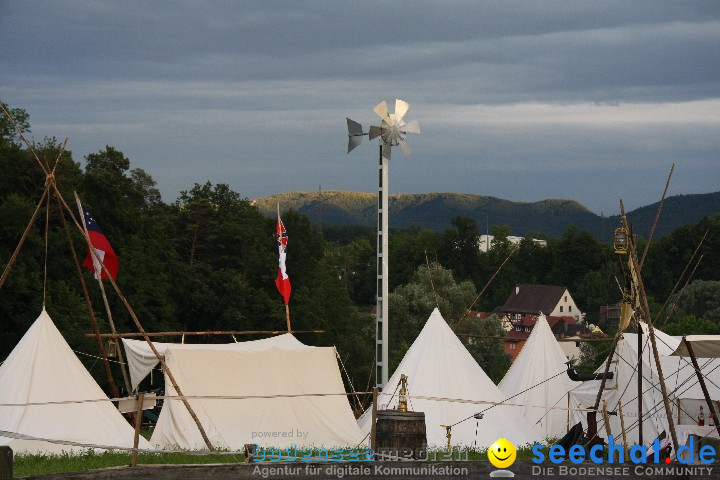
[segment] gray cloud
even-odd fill
[[[249,197],[290,190],[337,189],[375,190],[374,150],[366,145],[346,157],[345,115],[366,125],[377,121],[370,108],[382,99],[404,98],[413,105],[407,116],[421,121],[423,134],[409,139],[414,154],[407,160],[397,151],[392,162],[391,189],[398,192],[461,191],[526,201],[552,197],[575,198],[595,211],[616,212],[619,197],[636,206],[657,201],[671,162],[678,163],[672,187],[677,194],[716,191],[720,174],[720,98],[720,5],[715,2],[598,1],[364,2],[237,2],[145,1],[0,2],[0,44],[2,48],[0,100],[29,111],[34,137],[66,137],[77,161],[110,143],[126,153],[134,164],[152,173],[168,202],[194,182],[222,181]]]

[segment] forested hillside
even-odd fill
[[[147,331],[238,330],[284,330],[284,306],[273,282],[278,270],[274,218],[266,218],[250,201],[224,184],[196,183],[175,200],[161,199],[154,180],[123,154],[120,147],[104,146],[100,138],[97,152],[86,157],[84,169],[70,151],[63,154],[55,174],[61,191],[68,201],[76,191],[113,245],[121,265],[117,281]],[[299,340],[312,345],[335,345],[359,391],[369,385],[374,357],[374,320],[366,314],[374,300],[376,284],[375,234],[369,229],[353,227],[340,231],[314,223],[296,210],[283,210],[283,219],[289,235],[287,263],[293,289],[290,305],[294,329],[324,329],[325,334],[299,334]],[[506,257],[512,247],[505,239],[511,229],[502,225],[491,225],[498,242],[487,254],[477,249],[478,223],[470,217],[458,215],[444,231],[413,227],[392,230],[390,238],[391,326],[391,369],[397,364],[436,302],[452,326]],[[474,308],[489,311],[502,304],[517,283],[541,283],[567,286],[590,321],[596,320],[599,305],[619,300],[615,278],[620,276],[620,265],[611,248],[580,228],[570,226],[544,247],[525,240]],[[651,245],[644,273],[656,309],[665,301],[704,232],[710,230],[701,251],[703,259],[693,278],[701,281],[691,296],[696,303],[684,305],[671,323],[718,326],[720,314],[709,294],[720,279],[720,215],[681,227]],[[37,162],[5,119],[1,118],[0,131],[0,268],[5,268],[41,196],[46,179]],[[97,345],[82,334],[91,332],[89,317],[55,197],[51,199],[47,232],[47,310],[74,350],[97,356]],[[46,211],[43,207],[0,293],[0,361],[4,360],[43,308]],[[119,332],[137,331],[117,295],[110,293],[110,303]],[[99,291],[90,271],[83,271],[103,333],[109,330]],[[34,145],[41,158],[52,164],[61,150],[55,138]],[[487,354],[496,350],[475,346],[472,354],[488,372],[504,363]],[[101,363],[92,356],[80,357],[102,385],[106,384]],[[72,241],[82,261],[86,250],[78,233],[73,230]],[[14,114],[26,131],[32,128],[24,111],[15,108]],[[493,325],[468,324],[469,331],[495,332]],[[206,337],[199,341],[229,342],[232,338]],[[505,372],[492,371],[494,378]]]
[[[574,225],[591,233],[605,242],[611,242],[613,229],[619,222],[619,216],[605,217],[595,214],[575,200],[551,199],[534,202],[518,202],[480,195],[452,193],[430,193],[426,194],[402,194],[390,195],[389,201],[391,226],[401,228],[417,226],[441,232],[450,227],[450,220],[460,215],[471,218],[484,230],[485,226],[494,224],[507,225],[514,235],[524,236],[530,233],[537,233],[551,237],[559,237],[569,225]],[[306,215],[314,222],[325,225],[356,225],[375,226],[377,194],[340,191],[318,191],[285,193],[254,199],[253,203],[267,216],[274,215],[277,203],[296,210]],[[703,218],[720,212],[720,192],[715,193],[669,196],[665,201],[663,220],[656,230],[656,234],[661,237],[688,223],[696,223]],[[649,232],[657,207],[657,203],[627,212],[629,222],[633,223],[637,232]]]

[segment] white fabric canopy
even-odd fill
[[[306,446],[345,447],[358,445],[363,439],[356,423],[342,382],[334,348],[302,346],[294,349],[271,348],[258,351],[250,349],[194,349],[170,347],[165,350],[165,361],[185,396],[260,396],[266,398],[220,399],[188,399],[214,447],[242,449],[245,444],[254,443],[266,447],[288,448],[293,444],[299,447]],[[181,401],[166,399],[151,440],[152,444],[160,448],[206,449],[198,429]],[[166,377],[166,396],[176,394]],[[323,396],[317,394],[335,394]]]
[[[306,347],[290,333],[253,341],[222,344],[187,344],[152,342],[160,355],[164,356],[167,348],[182,349],[221,350],[252,351],[260,351],[270,348],[293,349]],[[135,389],[139,384],[157,365],[159,361],[145,340],[122,339],[125,348],[132,389]]]
[[[691,343],[694,355],[697,357],[708,358],[716,358],[720,357],[720,335],[691,335],[686,336],[686,340]],[[678,356],[689,357],[689,353],[684,342],[681,342],[672,355]]]
[[[625,333],[616,346],[616,354],[609,370],[614,373],[614,378],[607,380],[602,399],[606,399],[609,410],[616,411],[621,401],[629,444],[639,443],[639,430],[636,425],[638,414],[637,364],[638,360],[637,334]],[[677,422],[678,414],[678,400],[689,399],[703,399],[703,393],[689,359],[672,355],[680,343],[681,338],[670,336],[655,328],[656,341],[673,417]],[[643,325],[643,352],[642,356],[643,370],[642,402],[643,408],[643,441],[649,443],[663,431],[669,434],[668,424],[663,402],[657,367],[654,358],[647,326]],[[720,400],[720,359],[697,358],[707,385],[711,398],[716,401]],[[601,381],[587,381],[571,392],[571,408],[593,408]],[[610,416],[611,430],[616,433],[621,431],[619,416]],[[581,421],[586,426],[586,413],[578,411],[574,413],[574,423]],[[598,414],[598,430],[604,432],[602,416]],[[605,366],[604,362],[595,372],[602,373]],[[690,412],[693,417],[698,412]]]
[[[550,328],[544,315],[540,315],[521,351],[498,386],[506,398],[512,397],[511,402],[517,404],[523,404],[522,410],[523,414],[533,428],[544,438],[561,438],[567,431],[568,422],[567,399],[568,392],[580,384],[569,379],[566,373],[567,369],[566,363],[567,359]]]
[[[0,430],[46,439],[90,444],[133,448],[134,430],[118,411],[73,352],[44,309],[0,368]],[[25,439],[16,439],[0,436],[0,445],[9,445],[15,453],[53,453],[82,451],[82,447],[72,446],[49,442]],[[9,407],[2,404],[18,404],[94,400],[104,401],[80,403],[66,403]],[[149,448],[149,443],[140,436],[140,448]]]
[[[506,398],[490,379],[446,323],[439,311],[435,309],[378,398],[378,409],[389,402],[402,373],[408,376],[409,406],[412,410],[425,413],[428,446],[443,447],[447,442],[445,428],[439,425],[451,425],[490,407],[492,403],[501,402]],[[452,427],[452,444],[486,448],[503,436],[518,448],[522,445],[539,442],[541,438],[527,422],[518,408],[509,406],[496,406],[486,411],[482,420],[471,418]],[[358,421],[364,435],[371,429],[371,412],[369,408]],[[468,403],[419,399],[420,396],[488,402],[474,404]],[[396,395],[389,407],[395,407],[397,403]]]

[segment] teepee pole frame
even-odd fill
[[[188,401],[184,396],[163,358],[159,353],[146,333],[134,311],[105,266],[98,257],[88,235],[84,230],[58,188],[54,174],[64,150],[67,140],[51,171],[44,165],[16,122],[2,103],[0,101],[0,108],[12,122],[15,128],[46,175],[46,180],[42,196],[34,213],[11,259],[0,278],[0,289],[12,266],[18,253],[22,247],[29,231],[34,223],[38,212],[46,196],[53,190],[58,200],[62,205],[75,226],[81,233],[95,261],[99,262],[102,268],[106,272],[113,287],[125,306],[139,331],[143,334],[144,338],[157,358],[175,390],[177,395],[182,401],[196,425],[208,449],[215,451],[201,423]]]

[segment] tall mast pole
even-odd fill
[[[378,281],[376,301],[377,322],[376,327],[376,383],[379,388],[383,388],[388,383],[388,337],[389,333],[388,322],[388,296],[389,292],[388,279],[388,263],[389,255],[388,232],[389,203],[388,196],[388,159],[383,151],[384,146],[381,141],[379,152],[379,173],[378,214],[377,265],[377,277]]]
[[[96,275],[104,304],[108,318],[109,325],[113,334],[117,334],[114,322],[102,279],[102,270],[96,270]],[[116,338],[109,340],[115,344],[115,349],[117,353],[125,385],[127,391],[127,395],[131,395],[132,389],[128,374],[124,360],[120,343]],[[80,200],[76,192],[74,194],[80,215],[85,236],[88,237],[88,231],[85,217]]]

